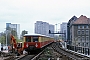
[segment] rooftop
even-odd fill
[[[90,18],[88,18],[85,16],[81,15],[76,21],[75,20],[73,24],[90,24]]]

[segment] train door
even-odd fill
[[[44,44],[43,39],[44,41],[44,37],[42,35],[41,40],[41,46],[42,48]]]
[[[40,35],[38,38],[38,41],[40,45],[40,48],[42,46],[41,42],[42,38]]]

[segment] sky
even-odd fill
[[[90,0],[0,0],[0,27],[1,25],[0,30],[0,32],[3,32],[4,31],[6,27],[6,23],[19,24],[20,24],[20,33],[23,30],[25,30],[29,32],[30,33],[34,33],[34,23],[37,21],[42,21],[47,22],[54,25],[56,24],[60,25],[63,22],[68,22],[70,18],[74,16],[75,15],[77,17],[81,17],[79,16],[84,15],[88,17],[89,19],[90,17]]]

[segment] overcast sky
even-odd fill
[[[68,21],[71,17],[75,15],[75,16],[79,17],[80,15],[84,15],[88,17],[89,19],[90,17],[90,0],[0,0],[0,27],[1,25],[0,30],[0,32],[4,31],[6,26],[6,23],[19,24],[20,24],[20,31],[25,30],[29,31],[29,33],[33,33],[34,31],[34,23],[37,21],[42,21],[47,22],[51,24],[55,24],[54,25],[58,23],[67,22],[68,22]]]

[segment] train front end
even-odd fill
[[[24,46],[25,52],[26,50],[29,54],[29,52],[33,52],[43,50],[41,49],[53,42],[55,40],[53,38],[45,36],[46,35],[42,35],[36,34],[38,35],[34,34],[36,35],[25,35],[24,38]]]
[[[40,48],[39,37],[39,36],[32,35],[30,36],[26,35],[25,37],[24,35],[24,47],[25,51],[29,52],[34,51]]]

